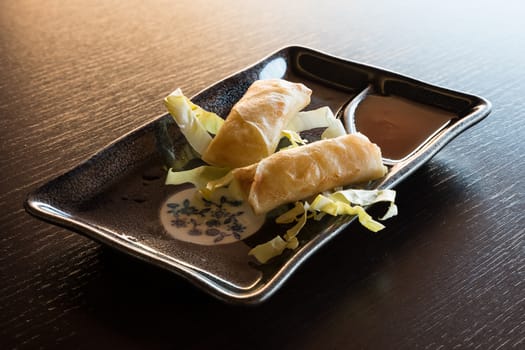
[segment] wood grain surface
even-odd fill
[[[0,348],[135,349],[248,349],[414,349],[525,349],[525,178],[525,88],[525,27],[522,21],[525,7],[521,1],[348,1],[214,1],[203,0],[155,1],[78,0],[66,1],[0,1],[0,276]],[[397,188],[400,213],[380,235],[373,235],[354,225],[310,258],[273,298],[257,307],[232,307],[209,297],[180,278],[119,253],[62,228],[39,221],[25,213],[22,203],[29,192],[79,163],[116,138],[164,113],[162,98],[179,86],[189,96],[276,50],[291,44],[305,45],[335,55],[392,70],[427,82],[483,96],[494,104],[491,115],[456,139]]]

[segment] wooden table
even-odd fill
[[[425,3],[418,1],[219,1],[30,1],[1,1],[0,6],[0,214],[0,348],[221,349],[225,348],[348,349],[355,348],[442,349],[463,348],[488,349],[525,348],[525,181],[525,86],[525,26],[521,23],[525,8],[520,1],[446,1]],[[457,138],[397,188],[400,213],[379,236],[352,227],[313,255],[271,299],[256,307],[231,306],[210,297],[177,276],[124,255],[70,231],[39,221],[26,213],[22,204],[28,192],[73,167],[118,137],[164,113],[162,98],[178,86],[190,95],[289,44],[304,45],[345,58],[389,69],[430,83],[483,96],[494,104],[490,116]]]

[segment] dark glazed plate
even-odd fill
[[[164,186],[166,165],[171,163],[185,147],[186,142],[170,116],[166,114],[120,138],[77,167],[44,185],[29,195],[25,204],[28,212],[42,219],[71,229],[107,245],[178,274],[220,299],[230,302],[253,304],[267,300],[308,257],[353,221],[347,218],[328,218],[318,222],[309,222],[300,235],[300,246],[295,250],[290,250],[262,266],[247,254],[251,247],[266,241],[282,231],[268,222],[255,234],[242,241],[214,246],[193,244],[174,239],[166,233],[159,219],[159,210],[167,197],[181,189],[177,186]],[[491,103],[479,97],[434,86],[397,74],[377,68],[335,57],[307,48],[293,46],[281,49],[251,66],[207,88],[192,98],[195,103],[224,117],[253,81],[266,78],[282,78],[303,83],[313,90],[312,102],[308,109],[326,105],[341,114],[348,102],[370,87],[382,94],[393,94],[428,105],[454,112],[458,116],[449,123],[407,158],[389,165],[389,172],[384,178],[374,183],[373,187],[391,188],[428,160],[453,138],[488,114]]]

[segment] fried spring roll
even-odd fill
[[[233,170],[233,176],[245,198],[256,214],[263,214],[282,204],[288,203],[307,198],[321,192],[341,186],[364,182],[382,177],[386,174],[387,169],[382,163],[381,152],[378,146],[370,142],[367,137],[361,134],[350,134],[335,138],[318,141],[307,145],[280,151],[254,164]]]
[[[280,139],[281,131],[292,117],[310,103],[311,90],[302,84],[294,83],[280,79],[256,80],[249,88],[244,95],[233,107],[218,133],[213,139],[202,156],[203,160],[210,164],[223,167],[235,168],[252,164],[274,153]]]

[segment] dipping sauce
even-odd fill
[[[255,215],[249,206],[245,202],[228,199],[226,189],[217,189],[210,201],[204,200],[195,188],[190,188],[176,193],[168,198],[162,206],[160,212],[160,218],[164,228],[172,237],[184,241],[202,245],[212,245],[232,243],[239,241],[258,231],[265,221],[265,215]]]
[[[354,119],[356,130],[364,134],[381,148],[383,158],[394,160],[402,159],[414,151],[449,122],[449,121],[457,116],[456,114],[440,109],[410,101],[403,98],[392,96],[368,95],[356,108]]]

